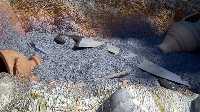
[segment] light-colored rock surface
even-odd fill
[[[111,100],[111,111],[114,112],[159,112],[159,107],[157,106],[153,96],[151,92],[143,90],[138,91],[138,90],[133,89],[129,90],[125,89],[122,89],[117,91],[112,95]]]
[[[94,40],[90,38],[82,38],[78,44],[77,47],[84,48],[94,48],[102,45],[105,43],[98,41]]]
[[[117,91],[111,98],[111,106],[110,111],[107,110],[106,112],[151,112],[190,112],[190,102],[191,104],[191,100],[198,96],[194,94],[193,95],[188,93],[186,94],[185,95],[179,92],[165,89],[163,88],[157,87],[159,88],[149,88],[141,86],[129,86],[128,88]]]
[[[13,111],[16,112],[25,112],[27,111],[26,106],[29,105],[29,99],[27,94],[28,94],[29,87],[28,84],[23,82],[24,81],[19,81],[18,79],[11,75],[7,73],[0,73],[0,112],[11,112],[13,110]],[[16,111],[14,111],[14,110],[18,110]]]
[[[6,76],[0,79],[0,110],[2,110],[4,106],[5,106],[11,102],[12,99],[13,101],[15,89],[15,84],[14,82],[10,77]]]
[[[113,89],[110,85],[105,86],[104,90],[100,90],[98,96],[91,94],[88,97],[88,92],[91,93],[91,91],[90,92],[84,89],[84,84],[76,84],[70,83],[72,84],[62,83],[60,86],[57,82],[57,86],[52,88],[48,91],[50,87],[42,84],[33,87],[31,91],[32,95],[31,94],[32,99],[31,104],[29,108],[31,112],[39,112],[38,109],[41,108],[47,112],[66,112],[64,111],[71,112],[96,112],[96,110],[101,110],[101,106],[106,100],[108,98],[114,93]],[[126,106],[126,109],[132,108],[134,110],[130,112],[189,112],[190,106],[191,101],[197,97],[196,93],[195,95],[188,92],[183,93],[166,89],[159,87],[155,87],[153,88],[149,87],[145,87],[141,85],[131,86],[126,86],[122,85],[120,86],[125,89],[120,90],[117,93],[120,97],[118,101],[121,100],[121,103],[117,103],[122,107]],[[114,108],[112,112],[119,112],[119,106]],[[123,97],[122,93],[127,95],[124,96]],[[113,96],[116,98],[116,94]],[[103,110],[102,112],[108,112]],[[128,110],[123,112],[129,112]]]
[[[51,82],[47,84],[43,83],[39,83],[33,86],[29,92],[30,101],[20,99],[17,101],[11,103],[9,109],[15,112],[61,112],[96,112],[98,109],[98,112],[108,112],[104,110],[100,111],[103,103],[116,91],[118,91],[111,97],[115,100],[115,106],[109,109],[113,110],[110,112],[121,112],[120,109],[125,107],[125,110],[122,112],[130,112],[126,110],[132,109],[131,112],[189,112],[190,106],[191,101],[197,97],[198,95],[187,92],[183,93],[166,89],[159,87],[145,87],[141,85],[137,85],[133,86],[129,85],[119,84],[120,89],[119,92],[116,86],[115,89],[109,85],[105,86],[104,89],[99,90],[98,94],[92,94],[92,90],[91,92],[83,88],[86,86],[84,83],[76,84],[72,83],[56,82]],[[6,102],[1,107],[11,102],[11,98],[3,101]],[[26,107],[21,106],[27,106],[27,109],[23,110]],[[115,99],[118,97],[118,100]],[[1,84],[2,86],[2,79]],[[14,103],[17,103],[15,104],[11,104]],[[8,95],[9,91],[7,94]]]

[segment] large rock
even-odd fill
[[[2,110],[4,106],[5,106],[11,102],[12,99],[13,101],[15,89],[15,84],[14,82],[10,77],[6,76],[0,79],[0,110]]]
[[[157,106],[152,93],[148,91],[143,90],[125,89],[121,89],[117,91],[116,91],[104,105],[103,111],[101,110],[98,111],[100,112],[159,112],[159,107]]]
[[[21,111],[27,108],[28,100],[26,96],[26,94],[28,90],[28,86],[24,83],[19,82],[16,78],[7,73],[0,73],[0,112],[9,112],[14,109],[17,108],[18,111]]]
[[[133,97],[130,92],[131,91],[125,90],[120,90],[118,91],[114,94],[113,95],[111,99],[112,103],[111,102],[112,108],[112,112],[134,112],[138,111],[139,112],[143,111],[142,107],[137,104],[139,104],[138,101],[135,100],[135,101],[132,99]]]
[[[111,104],[112,112],[148,112],[146,111],[153,112],[158,112],[159,110],[158,106],[157,106],[155,101],[154,100],[153,95],[149,92],[141,91],[140,95],[139,93],[138,95],[136,91],[132,91],[127,89],[122,89],[113,94],[111,100]]]
[[[188,112],[190,109],[190,103],[195,97],[196,99],[196,94],[192,94],[188,92],[188,91],[183,94],[181,91],[173,91],[171,90],[158,87],[152,87],[154,88],[149,87],[145,87],[141,86],[137,85],[139,86],[134,86],[126,87],[125,89],[121,89],[117,91],[107,100],[98,108],[97,112],[176,112]]]

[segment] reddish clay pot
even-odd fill
[[[15,75],[20,78],[22,78],[29,79],[33,77],[31,71],[32,73],[32,71],[35,67],[41,63],[41,59],[37,56],[35,56],[35,55],[30,58],[29,59],[22,54],[13,50],[0,50],[0,72],[5,72]]]

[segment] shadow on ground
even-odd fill
[[[200,89],[198,86],[200,85],[200,76],[199,78],[200,70],[200,51],[191,52],[185,53],[187,52],[181,53],[171,53],[165,54],[160,51],[157,46],[161,43],[164,38],[165,34],[163,33],[159,34],[155,33],[152,26],[143,18],[141,19],[137,18],[134,20],[129,20],[131,18],[125,18],[128,19],[124,21],[128,21],[126,22],[113,25],[109,25],[112,33],[112,37],[116,37],[122,42],[121,47],[129,50],[139,55],[140,56],[144,57],[153,62],[169,70],[170,71],[175,73],[181,76],[185,79],[192,83],[192,88],[195,88],[195,91]],[[127,45],[128,41],[136,42],[140,44],[135,46]]]

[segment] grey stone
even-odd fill
[[[82,38],[78,44],[77,47],[86,48],[92,48],[100,46],[104,44],[103,42],[96,41],[90,38]]]
[[[197,97],[196,99],[192,101],[191,105],[190,112],[200,112],[200,97]]]
[[[125,89],[122,89],[118,91],[113,94],[111,98],[111,108],[112,112],[142,112],[142,108],[141,110],[140,107],[134,104],[131,100],[132,100],[132,96],[129,91]]]
[[[65,44],[66,40],[65,41],[65,36],[63,35],[57,35],[54,39],[54,40],[57,44],[61,44],[61,45]]]

